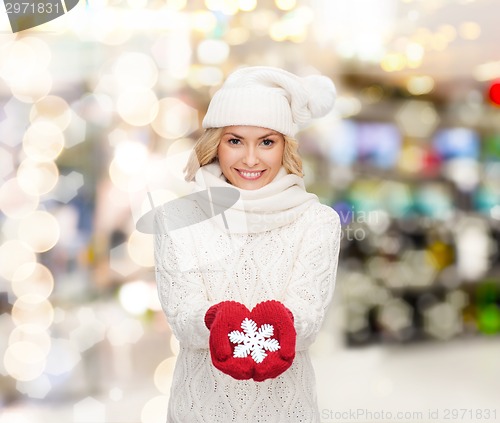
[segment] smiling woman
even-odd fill
[[[282,165],[284,148],[284,139],[282,134],[268,129],[252,126],[231,126],[224,129],[218,149],[218,157],[221,170],[232,185],[244,189],[257,189],[266,185],[274,179]]]
[[[205,131],[194,146],[193,151],[189,159],[185,169],[186,174],[185,181],[190,181],[194,180],[196,172],[201,167],[217,161],[222,167],[220,153],[223,136],[231,130],[236,131],[233,127],[223,127],[221,128],[210,128]],[[302,160],[298,153],[298,144],[297,140],[290,136],[284,135],[271,130],[271,133],[276,134],[283,139],[282,165],[288,174],[294,174],[303,178],[302,167]],[[226,141],[234,145],[241,144],[241,135],[238,139],[239,132]],[[267,134],[270,129],[249,126],[240,126],[240,131],[254,131],[260,129],[265,129]],[[268,141],[262,140],[262,144],[270,146]],[[243,166],[241,170],[246,170],[250,171],[250,168]],[[224,172],[223,177],[229,182]],[[269,140],[274,142],[274,136]],[[247,189],[256,189],[249,186]]]
[[[341,236],[340,218],[332,208],[319,203],[317,196],[305,190],[297,142],[293,138],[299,127],[315,117],[322,117],[332,109],[335,96],[334,84],[327,78],[320,76],[301,78],[281,69],[265,67],[242,68],[231,74],[212,100],[202,125],[206,130],[197,143],[186,168],[186,180],[193,181],[197,192],[211,192],[213,188],[239,191],[240,200],[226,211],[229,224],[222,227],[215,217],[176,231],[168,231],[168,209],[160,207],[155,215],[155,265],[160,301],[180,347],[172,383],[167,422],[276,423],[319,423],[319,411],[316,403],[315,380],[308,350],[320,328],[334,290]],[[213,197],[212,208],[220,206]],[[186,272],[186,261],[193,265]]]

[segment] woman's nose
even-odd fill
[[[244,157],[243,159],[243,163],[249,167],[252,167],[259,163],[259,160],[258,155],[256,150],[252,148],[247,148],[245,151]]]

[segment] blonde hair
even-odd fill
[[[185,180],[189,182],[193,180],[197,170],[201,167],[213,162],[217,159],[217,152],[222,136],[224,128],[209,128],[203,133],[197,141],[189,158],[184,171],[186,173]],[[294,174],[303,178],[302,161],[298,152],[298,142],[294,138],[284,135],[284,140],[283,165],[289,174]]]

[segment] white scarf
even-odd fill
[[[306,192],[303,178],[293,174],[288,174],[286,169],[282,166],[273,180],[266,185],[258,189],[252,190],[241,189],[229,183],[221,171],[218,160],[200,168],[195,175],[195,191],[199,192],[211,187],[223,187],[237,189],[240,194],[240,199],[229,209],[224,214],[231,233],[257,233],[266,231],[286,225],[292,222],[308,208],[313,204],[320,201],[315,194]]]

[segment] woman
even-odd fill
[[[298,129],[312,118],[323,116],[332,109],[336,91],[331,80],[322,76],[299,77],[281,69],[265,67],[247,67],[232,73],[213,98],[203,122],[205,132],[198,141],[186,168],[186,179],[194,182],[199,197],[192,196],[184,202],[179,212],[190,224],[177,224],[174,231],[169,221],[172,208],[161,208],[155,218],[155,250],[156,272],[160,301],[180,346],[172,383],[167,423],[319,422],[314,373],[308,351],[320,328],[335,285],[341,230],[339,215],[331,208],[319,203],[317,196],[305,191],[297,142],[293,138]],[[235,204],[224,201],[217,203],[215,187],[237,193]],[[211,213],[203,203],[209,192],[211,197]]]

